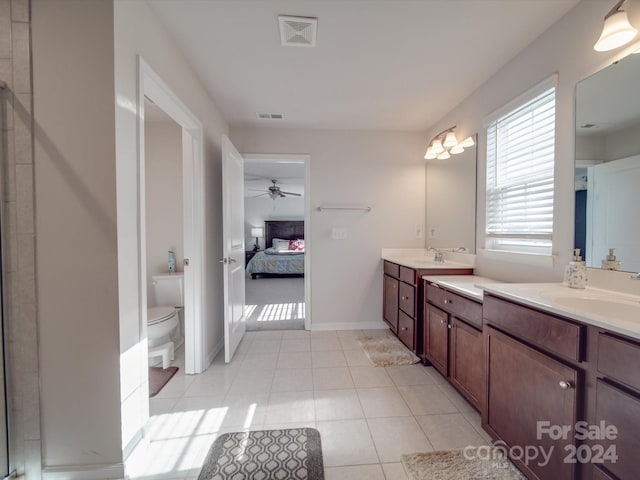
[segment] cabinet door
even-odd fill
[[[412,317],[410,317],[401,310],[400,309],[398,319],[398,337],[410,350],[415,351],[414,333],[415,329],[414,325],[415,321]]]
[[[445,312],[427,303],[425,310],[425,323],[424,327],[425,331],[425,355],[428,359],[440,373],[446,377],[448,374],[448,314]]]
[[[482,332],[470,326],[457,318],[452,317],[450,322],[452,326],[450,337],[451,364],[450,371],[451,382],[457,387],[474,407],[480,410],[483,390],[483,341]]]
[[[396,333],[398,325],[398,295],[399,281],[387,275],[384,275],[383,312],[383,318],[390,327],[393,332]]]
[[[409,317],[415,317],[415,297],[416,287],[400,281],[399,286],[399,305],[400,309],[404,311]]]
[[[529,478],[567,480],[575,478],[575,464],[563,462],[568,453],[565,447],[574,443],[573,431],[577,418],[576,408],[578,390],[582,387],[578,382],[578,371],[487,326],[485,330],[485,349],[487,390],[482,422],[510,446],[523,446],[532,445],[552,452],[548,464],[542,466],[534,460],[526,465],[521,461],[513,461],[526,472]],[[553,440],[548,434],[537,435],[539,421],[551,426],[570,426],[572,430],[566,439]]]
[[[612,447],[618,457],[615,462],[605,460],[603,467],[614,474],[618,478],[622,480],[640,479],[640,463],[637,458],[640,451],[640,398],[602,381],[598,379],[596,389],[596,424],[600,425],[602,421],[617,428],[617,435],[613,438],[598,439],[593,442],[606,450]]]

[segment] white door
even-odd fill
[[[606,258],[609,248],[615,248],[615,255],[620,262],[622,271],[640,271],[640,263],[637,259],[638,239],[640,235],[640,225],[637,221],[640,216],[640,204],[637,200],[637,191],[640,184],[640,154],[631,157],[604,163],[589,168],[588,175],[587,214],[587,265],[599,268],[602,260]]]
[[[224,323],[225,345],[225,362],[230,362],[245,332],[246,327],[245,308],[244,233],[244,164],[243,159],[227,136],[223,136],[222,143],[223,214],[223,255],[222,260],[224,272]]]

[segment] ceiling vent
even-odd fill
[[[317,18],[308,17],[286,16],[281,15],[278,17],[279,21],[281,41],[283,46],[316,47],[317,23]]]
[[[258,113],[256,114],[259,119],[283,119],[283,114],[275,113]]]

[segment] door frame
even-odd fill
[[[304,225],[305,247],[304,274],[305,317],[305,330],[312,330],[311,302],[311,264],[312,252],[311,229],[311,182],[310,178],[311,168],[311,156],[308,154],[256,154],[258,153],[247,154],[240,152],[244,159],[272,162],[279,159],[282,160],[301,161],[305,163],[304,200]]]
[[[185,319],[184,333],[185,339],[185,373],[190,374],[200,373],[208,367],[205,340],[205,329],[204,320],[207,316],[205,297],[202,293],[207,291],[207,283],[204,267],[206,260],[205,256],[204,179],[203,171],[204,165],[204,137],[202,124],[197,118],[142,57],[138,56],[139,67],[138,104],[138,196],[139,276],[141,332],[146,339],[146,314],[147,310],[146,291],[147,281],[145,215],[145,169],[144,102],[145,96],[157,105],[183,129],[183,159],[183,185],[190,185],[190,192],[183,188],[183,197],[190,195],[188,203],[193,206],[189,221],[185,218],[185,229],[192,227],[186,233],[192,237],[192,249],[185,252],[189,259],[189,270],[192,276],[191,289],[185,289],[185,300],[190,294],[194,313]],[[189,284],[185,271],[185,285]]]

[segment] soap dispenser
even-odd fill
[[[615,248],[609,248],[609,253],[604,261],[602,259],[602,269],[609,270],[617,270],[617,271],[621,270],[621,266],[620,261],[617,260],[615,254],[614,255]]]
[[[579,248],[575,248],[573,251],[573,257],[565,269],[565,277],[563,283],[572,288],[582,289],[586,288],[587,278],[587,274],[586,263],[582,259]]]

